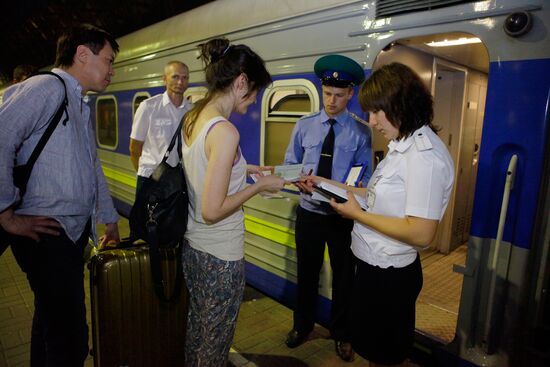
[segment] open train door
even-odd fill
[[[417,303],[417,330],[441,342],[448,343],[452,341],[455,335],[462,284],[462,275],[453,272],[453,264],[464,265],[466,256],[468,240],[476,181],[478,156],[481,140],[489,66],[489,57],[486,49],[479,39],[469,34],[454,32],[450,33],[416,37],[393,41],[377,57],[372,70],[392,62],[399,62],[407,65],[417,72],[434,97],[434,124],[440,129],[438,135],[447,146],[455,164],[455,183],[450,201],[445,215],[439,226],[432,246],[435,250],[421,252],[424,276],[424,286]],[[387,141],[377,131],[373,131],[373,150],[376,157],[383,157],[387,152]]]

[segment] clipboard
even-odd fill
[[[357,164],[352,164],[348,169],[345,175],[345,179],[344,183],[347,185],[352,186],[356,186],[363,176],[365,171],[367,167],[367,163],[355,163]]]

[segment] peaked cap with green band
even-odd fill
[[[314,66],[314,73],[320,78],[323,85],[338,87],[340,88],[351,87],[359,85],[364,81],[365,77],[363,68],[355,61],[345,56],[333,54],[335,55],[330,55],[324,56],[317,60]]]

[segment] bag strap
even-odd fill
[[[166,162],[169,157],[171,152],[175,145],[176,141],[178,142],[177,149],[179,158],[182,159],[182,139],[181,134],[182,126],[184,118],[182,118],[175,132],[167,149],[165,153],[162,161],[161,164]]]
[[[160,254],[158,243],[157,230],[156,223],[148,222],[147,227],[149,238],[149,243],[150,265],[154,288],[157,295],[163,302],[171,303],[175,303],[181,294],[181,290],[183,281],[183,267],[181,259],[183,245],[182,241],[178,241],[176,248],[176,275],[174,287],[171,295],[167,298],[165,291],[166,284],[163,278],[161,265]]]
[[[68,104],[68,100],[65,82],[59,75],[49,71],[42,71],[34,75],[50,75],[54,76],[62,83],[64,90],[64,97],[62,102],[55,113],[50,120],[49,125],[37,144],[30,156],[26,164],[24,165],[25,169],[20,181],[18,184],[23,184],[20,187],[26,186],[31,174],[33,166],[56,128],[65,112],[65,118],[62,125],[66,125],[69,118],[67,108]]]
[[[170,303],[176,302],[180,295],[183,281],[183,267],[181,257],[183,245],[181,239],[176,248],[176,275],[174,288],[170,297],[167,297],[165,293],[165,282],[162,275],[162,271],[160,257],[157,232],[157,223],[150,214],[149,219],[146,224],[147,228],[149,243],[150,264],[154,288],[157,295],[162,301]],[[167,160],[177,141],[177,147],[179,159],[182,160],[182,139],[181,132],[184,118],[182,118],[177,128],[165,153],[161,164],[166,163]],[[155,207],[147,209],[154,212]]]

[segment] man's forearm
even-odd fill
[[[142,154],[144,142],[130,138],[130,143],[129,147],[130,157],[132,164],[136,172],[138,171],[139,165],[139,160]]]
[[[130,157],[131,161],[135,171],[137,172],[139,167],[139,158],[141,157],[135,154],[131,154]]]

